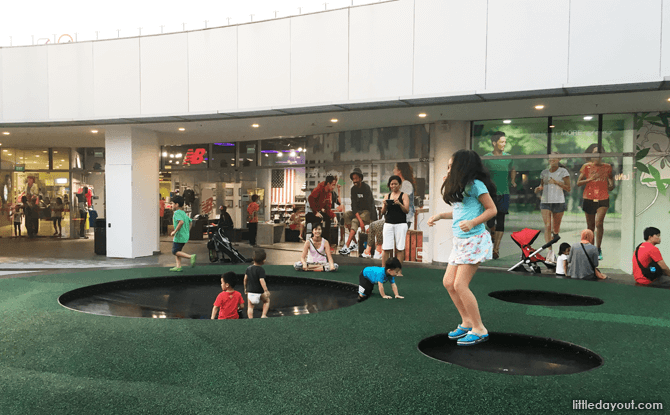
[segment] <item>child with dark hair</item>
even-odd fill
[[[570,244],[564,242],[560,244],[559,251],[559,255],[556,261],[556,275],[564,277],[568,274],[568,257],[571,248]]]
[[[270,306],[270,292],[265,281],[265,271],[262,267],[267,257],[266,252],[262,249],[255,249],[253,256],[253,265],[249,266],[245,272],[244,283],[244,290],[247,295],[248,303],[247,315],[249,319],[253,319],[253,312],[254,306],[258,304],[262,301],[263,305],[261,318],[267,318],[267,314]]]
[[[384,267],[367,267],[363,269],[359,275],[359,296],[358,301],[360,302],[369,299],[374,289],[374,282],[378,284],[380,294],[382,298],[387,299],[393,298],[385,293],[383,285],[387,281],[391,282],[391,286],[396,299],[403,299],[404,297],[400,296],[395,281],[395,276],[402,276],[402,263],[394,257],[387,260]]]
[[[184,202],[184,198],[181,196],[175,196],[173,199],[173,223],[174,229],[170,236],[174,236],[172,252],[175,257],[176,265],[174,268],[170,268],[169,271],[176,272],[182,272],[181,262],[181,258],[189,258],[191,267],[195,267],[196,258],[196,254],[190,255],[183,252],[182,250],[184,246],[189,240],[191,219],[188,216],[183,210]]]
[[[453,212],[446,212],[432,216],[427,223],[433,227],[436,221],[443,219],[453,219],[452,229],[453,233],[453,246],[444,278],[443,283],[459,313],[462,320],[456,329],[448,334],[450,339],[458,339],[458,346],[474,345],[488,340],[488,332],[482,322],[476,298],[468,287],[481,262],[492,259],[493,246],[490,235],[484,224],[497,214],[496,206],[491,196],[496,194],[496,188],[477,153],[471,150],[458,150],[448,162],[448,174],[442,186],[443,201],[453,207]]]
[[[238,282],[238,277],[234,272],[230,271],[222,275],[221,280],[221,286],[223,290],[217,297],[212,310],[211,319],[219,319],[239,319],[239,313],[243,308],[244,301],[242,295],[234,289]]]

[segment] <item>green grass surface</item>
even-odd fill
[[[603,367],[574,375],[527,377],[475,371],[429,359],[416,349],[420,339],[453,329],[460,320],[441,282],[443,271],[424,269],[407,269],[397,285],[404,300],[382,300],[378,295],[359,305],[310,315],[237,321],[183,320],[107,317],[67,310],[56,303],[59,294],[83,286],[122,279],[168,275],[165,268],[145,268],[132,270],[98,271],[0,280],[0,414],[212,414],[235,413],[299,414],[408,414],[569,413],[574,399],[617,402],[662,402],[670,408],[667,391],[669,382],[670,290],[479,271],[471,286],[478,299],[484,321],[490,331],[513,332],[553,338],[584,346],[604,357]],[[505,289],[537,289],[598,296],[606,303],[595,307],[541,307],[507,303],[488,297],[488,292]],[[359,268],[342,267],[338,273],[312,273],[308,276],[357,283]],[[232,269],[243,273],[244,266],[186,267],[183,274],[218,273]],[[268,275],[299,275],[289,266],[266,266]],[[210,302],[219,292],[214,290]]]

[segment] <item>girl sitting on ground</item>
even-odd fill
[[[326,239],[322,238],[322,228],[320,224],[315,224],[312,230],[312,237],[305,242],[300,262],[294,263],[294,268],[299,271],[337,271],[338,265],[333,262],[329,243]]]
[[[561,277],[565,277],[568,273],[568,262],[567,262],[571,247],[570,244],[563,242],[565,243],[561,243],[559,250],[559,255],[556,262],[556,275]]]

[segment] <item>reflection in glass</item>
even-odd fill
[[[555,126],[552,129],[552,150],[561,154],[575,154],[584,153],[588,146],[598,142],[598,116],[579,116],[557,117],[552,117],[552,124]]]

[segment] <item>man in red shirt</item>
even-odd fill
[[[256,246],[256,241],[258,222],[258,218],[259,204],[257,203],[259,196],[255,194],[251,196],[251,203],[247,206],[248,220],[247,226],[249,230],[249,242],[251,246]]]
[[[323,235],[332,247],[333,243],[330,237],[330,229],[332,221],[335,217],[335,213],[331,211],[332,201],[332,192],[337,183],[337,178],[328,174],[324,182],[319,183],[309,196],[308,201],[311,211],[305,215],[306,224],[312,224],[323,223]]]
[[[660,229],[653,227],[649,227],[644,230],[645,242],[640,245],[636,258],[634,253],[632,261],[633,265],[633,275],[637,283],[643,285],[666,286],[670,286],[670,268],[665,264],[659,249],[655,246],[661,243]],[[658,263],[658,266],[662,269],[664,274],[652,281],[644,276],[638,264],[638,258],[641,265],[646,268],[652,260]]]

